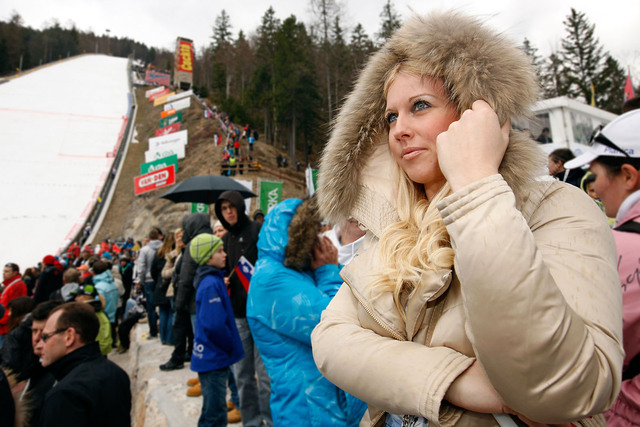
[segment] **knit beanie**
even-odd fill
[[[211,258],[212,254],[218,250],[223,244],[221,239],[214,235],[206,233],[202,233],[193,238],[190,243],[190,255],[198,265],[203,265]]]

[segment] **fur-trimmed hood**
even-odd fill
[[[315,197],[303,201],[299,199],[288,199],[280,203],[269,212],[261,229],[258,243],[259,259],[267,256],[281,263],[287,267],[299,271],[310,270],[310,258],[314,243],[320,230],[321,222]]]
[[[416,16],[407,21],[379,51],[370,58],[337,117],[328,143],[324,149],[320,164],[318,202],[321,213],[334,223],[352,216],[377,235],[390,223],[398,220],[395,208],[398,179],[388,147],[388,134],[384,116],[385,107],[384,84],[387,73],[399,62],[409,61],[420,64],[424,75],[442,79],[452,101],[460,112],[470,108],[475,100],[483,99],[493,107],[502,123],[513,117],[530,117],[530,105],[538,99],[538,85],[530,61],[518,47],[503,36],[485,27],[479,20],[452,11],[435,13],[424,17]],[[544,155],[535,143],[521,133],[512,131],[508,148],[500,167],[500,172],[513,190],[519,203],[526,193],[525,186],[544,170]]]

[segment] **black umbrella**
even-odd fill
[[[168,199],[176,203],[186,202],[210,204],[215,203],[219,196],[224,192],[230,190],[234,190],[238,192],[245,198],[258,196],[243,185],[232,179],[225,176],[206,175],[194,176],[178,184],[161,196],[161,198]]]

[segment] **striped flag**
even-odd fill
[[[250,282],[254,271],[254,266],[243,256],[241,256],[238,262],[234,268],[235,272],[242,284],[246,292],[248,293],[249,289]]]

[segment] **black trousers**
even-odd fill
[[[135,313],[125,318],[120,324],[118,328],[118,336],[120,341],[120,345],[125,349],[129,349],[130,345],[130,332],[133,327],[143,315],[139,313]]]
[[[174,350],[170,359],[177,363],[181,363],[185,361],[185,354],[191,354],[193,346],[193,331],[191,321],[191,315],[189,310],[176,310],[174,320],[173,332]]]

